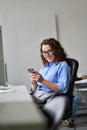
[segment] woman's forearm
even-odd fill
[[[56,83],[53,83],[49,81],[44,79],[42,82],[42,84],[46,86],[56,92],[59,92],[60,90],[59,91],[58,87]]]
[[[32,83],[32,91],[35,92],[37,87],[36,83]]]

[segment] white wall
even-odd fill
[[[63,46],[66,50],[69,56],[73,57],[79,60],[80,65],[79,72],[87,73],[86,72],[87,68],[86,53],[87,43],[86,45],[87,39],[86,40],[87,34],[87,0],[35,0],[0,0],[0,19],[2,27],[3,42],[4,50],[4,55],[5,63],[7,63],[8,81],[9,84],[25,84],[28,86],[30,83],[28,76],[28,73],[26,69],[29,67],[33,67],[38,70],[41,64],[41,62],[39,54],[39,47],[42,40],[46,38],[52,37],[56,38],[58,37],[60,41]],[[56,18],[58,32],[58,36],[57,36],[56,32],[55,15],[57,16]]]

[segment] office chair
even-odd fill
[[[71,68],[71,78],[70,82],[69,87],[66,93],[62,94],[63,93],[59,94],[60,93],[56,92],[55,93],[49,102],[45,103],[42,109],[43,113],[45,114],[48,119],[48,126],[49,130],[56,130],[56,127],[58,130],[58,128],[62,122],[62,120],[64,120],[70,118],[73,112],[73,94],[74,84],[76,77],[78,69],[79,64],[77,60],[75,59],[68,58],[67,61],[68,65],[69,64]]]
[[[50,100],[46,102],[46,100],[44,101],[37,100],[34,96],[33,98],[36,104],[38,104],[37,107],[38,105],[40,109],[41,107],[41,110],[46,116],[48,120],[48,129],[51,130],[56,130],[57,127],[60,126],[60,125],[63,119],[64,120],[70,118],[72,114],[73,110],[73,94],[74,84],[76,77],[79,64],[77,60],[76,59],[68,58],[67,59],[67,63],[70,65],[71,69],[71,77],[68,89],[66,93],[60,93],[60,94],[57,92],[55,92],[53,96],[49,99]]]

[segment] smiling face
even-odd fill
[[[55,58],[53,54],[53,51],[49,44],[45,44],[47,45],[42,45],[42,54],[45,59],[49,62],[53,62]]]
[[[64,49],[61,45],[60,42],[53,38],[48,38],[50,39],[46,39],[41,42],[40,49],[40,53],[43,65],[44,65],[48,62],[56,62],[65,61],[67,57],[67,56]]]

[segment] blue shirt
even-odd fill
[[[59,89],[61,93],[65,93],[66,92],[69,85],[71,73],[71,69],[69,65],[68,66],[67,62],[63,61],[59,62],[56,63],[54,62],[48,63],[45,64],[47,65],[42,66],[39,71],[39,72],[43,77],[45,79],[49,81],[57,84]],[[43,90],[47,92],[52,92],[54,91],[44,85],[38,82],[37,83],[37,87],[36,91],[39,90]]]

